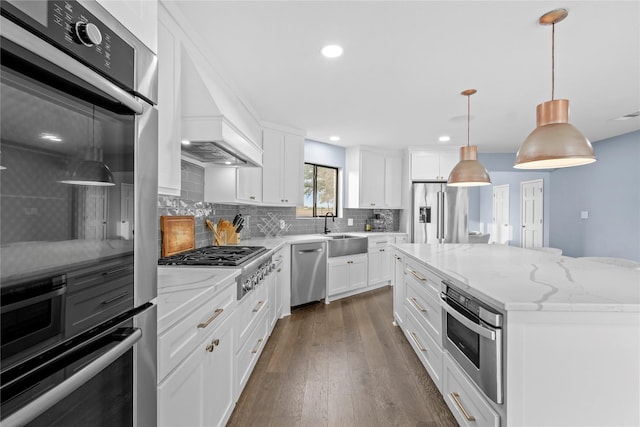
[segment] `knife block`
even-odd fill
[[[226,231],[226,243],[229,244],[238,244],[240,239],[239,238],[239,234],[233,229],[229,229],[227,230]]]

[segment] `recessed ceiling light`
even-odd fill
[[[450,136],[446,135],[442,135],[444,136],[441,136],[437,139],[441,142],[447,142],[451,140]]]
[[[57,142],[61,142],[62,140],[59,136],[52,134],[46,133],[42,133],[40,136],[40,138],[48,141]]]
[[[190,141],[188,140],[183,140],[180,142],[184,145],[189,145],[190,143]]]
[[[332,141],[336,142],[340,140],[340,137],[338,136],[330,136],[330,141]]]
[[[341,46],[335,45],[328,45],[324,47],[323,47],[321,51],[321,52],[325,57],[330,58],[335,58],[341,56],[343,52],[343,48]]]
[[[231,161],[225,161],[224,164],[227,165],[231,165]]]

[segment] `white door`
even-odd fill
[[[543,180],[534,180],[530,181],[521,182],[521,246],[524,248],[539,247],[543,247]]]
[[[87,240],[106,240],[107,214],[107,187],[97,186],[85,186],[80,189],[82,195],[80,199],[82,216],[81,220],[82,226],[80,229],[80,238]]]
[[[493,186],[493,220],[491,242],[499,244],[507,244],[509,240],[511,240],[510,232],[509,213],[509,185]]]

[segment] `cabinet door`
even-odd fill
[[[262,168],[245,167],[237,168],[237,199],[241,201],[245,201],[253,203],[262,201]]]
[[[436,152],[415,152],[411,154],[411,180],[440,180],[439,163],[439,154]]]
[[[282,170],[285,166],[283,163],[284,135],[280,132],[269,129],[263,129],[263,199],[264,203],[275,204],[281,204],[283,199],[282,194],[282,181],[283,177]]]
[[[450,152],[444,152],[440,153],[439,160],[439,173],[443,180],[447,180],[452,170],[459,161],[459,157],[458,152],[452,151]]]
[[[268,286],[268,295],[269,293],[268,302],[269,306],[268,315],[268,334],[270,334],[274,327],[278,317],[277,314],[276,287],[276,276],[275,272],[271,272],[265,281],[264,285]]]
[[[158,16],[158,4],[157,0],[130,0],[126,1],[118,0],[98,0],[98,2],[115,18],[120,22],[151,50],[157,53],[159,44],[158,35],[156,24]]]
[[[302,205],[303,183],[304,147],[304,138],[296,135],[285,135],[284,142],[284,159],[281,170],[283,175],[282,184],[282,197],[285,204],[297,206]]]
[[[207,380],[204,361],[205,353],[204,347],[200,346],[163,381],[158,387],[158,425],[170,427],[179,426],[201,426],[205,424],[204,414],[205,410],[205,384]]]
[[[169,26],[160,20],[158,27],[159,48],[158,53],[158,113],[159,117],[158,138],[158,190],[159,194],[180,195],[181,184],[181,106],[179,93],[180,75],[180,43],[171,31]]]
[[[230,321],[226,321],[218,328],[219,332],[213,333],[205,343],[205,353],[203,371],[205,378],[204,392],[201,399],[205,401],[205,425],[220,426],[225,425],[233,410],[235,402],[234,397],[234,356],[233,333]],[[175,425],[191,425],[183,422]]]
[[[364,287],[367,285],[367,256],[361,256],[359,257],[354,257],[349,265],[349,289],[356,289]]]
[[[394,266],[393,295],[393,302],[394,318],[397,325],[402,326],[404,322],[404,304],[405,294],[404,271],[404,266],[403,255],[396,251],[393,258]]]
[[[327,295],[335,295],[349,290],[349,267],[350,265],[347,260],[340,260],[338,261],[330,261],[328,265],[328,286]]]
[[[390,281],[392,278],[392,268],[393,264],[392,255],[392,246],[387,246],[383,248],[379,248],[380,258],[380,281]]]
[[[375,284],[381,281],[381,270],[382,254],[378,248],[370,248],[368,251],[368,277],[369,285]]]
[[[367,151],[362,151],[360,161],[360,208],[367,208],[384,207],[385,163],[385,158],[384,154]]]
[[[402,208],[402,159],[398,157],[387,157],[385,160],[385,184],[384,189],[385,207],[390,208]]]

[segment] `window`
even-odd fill
[[[297,217],[318,217],[330,212],[337,216],[338,184],[338,168],[317,165],[310,163],[305,163],[304,168],[304,201],[303,206],[297,209]]]

